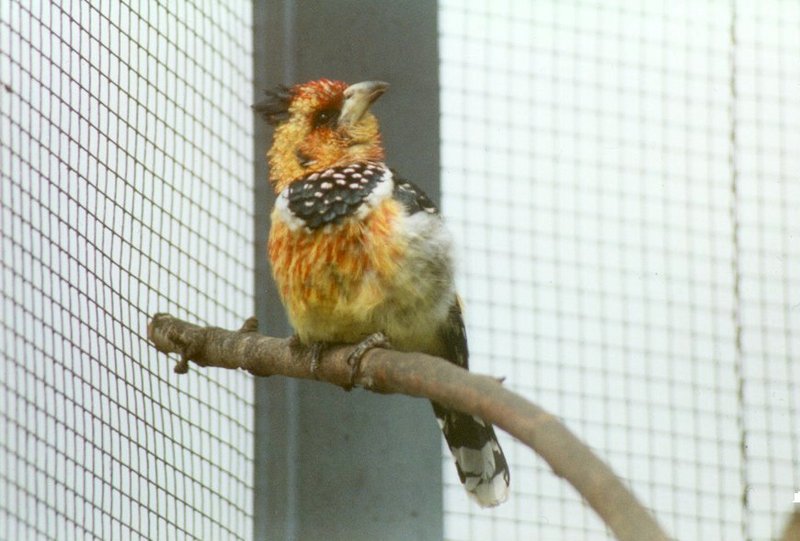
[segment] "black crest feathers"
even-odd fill
[[[264,100],[252,105],[252,109],[259,114],[271,125],[276,126],[289,118],[289,114],[288,109],[293,96],[290,88],[283,85],[280,85],[273,90],[264,90],[267,96]]]

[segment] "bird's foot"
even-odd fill
[[[310,358],[309,367],[311,374],[315,377],[321,363],[321,358],[323,353],[331,344],[319,341],[317,342],[312,342],[306,345],[296,333],[289,338],[289,347],[298,354],[305,354]]]
[[[317,370],[318,370],[321,363],[321,357],[324,352],[329,346],[329,344],[325,342],[312,342],[308,348],[311,361],[310,362],[310,371],[312,375],[316,377]]]
[[[353,388],[360,371],[360,365],[363,357],[369,350],[377,347],[390,348],[391,344],[387,337],[381,332],[377,332],[368,336],[357,344],[348,357],[347,362],[350,367],[350,377],[349,384],[344,388],[348,391]]]

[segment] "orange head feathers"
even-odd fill
[[[377,81],[368,81],[350,85],[344,82],[321,79],[287,88],[283,87],[268,93],[268,98],[252,107],[271,124],[276,127],[272,146],[268,152],[270,179],[276,192],[280,192],[293,181],[318,171],[351,163],[382,161],[384,157],[378,121],[369,109],[372,103],[386,91],[389,84]]]

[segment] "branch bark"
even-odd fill
[[[782,534],[779,541],[797,541],[800,537],[800,508],[796,508],[790,515],[785,526]]]
[[[669,539],[656,521],[606,464],[597,457],[553,415],[505,388],[494,378],[469,372],[439,358],[419,353],[406,353],[374,348],[363,357],[356,384],[377,393],[399,393],[434,400],[448,407],[478,416],[501,428],[530,447],[550,465],[555,474],[570,482],[621,541],[652,541]],[[148,326],[148,338],[160,352],[181,354],[175,372],[186,373],[189,360],[199,365],[245,370],[257,376],[283,375],[289,377],[322,380],[347,389],[350,382],[350,369],[346,360],[353,346],[340,346],[326,350],[317,371],[312,375],[306,349],[292,340],[264,336],[258,333],[256,318],[249,318],[239,331],[229,331],[215,327],[201,327],[165,314],[154,314]]]

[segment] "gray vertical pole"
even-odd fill
[[[442,538],[441,437],[429,406],[425,401],[395,396],[380,396],[358,390],[348,393],[325,384],[273,378],[256,381],[255,508],[255,540],[425,540]],[[360,0],[316,1],[268,0],[254,3],[255,34],[254,53],[256,89],[326,77],[353,82],[371,79],[386,80],[392,87],[376,105],[374,110],[381,122],[389,165],[424,188],[434,200],[439,200],[439,106],[437,4],[434,0],[387,2]],[[264,256],[269,212],[272,202],[264,159],[258,159],[256,169],[256,310],[263,332],[275,335],[290,333]],[[259,119],[256,123],[256,154],[263,157],[272,133]]]
[[[295,446],[297,429],[297,382],[282,378],[257,378],[255,382],[254,515],[254,540],[296,540],[296,476],[297,468]],[[255,313],[259,320],[261,332],[276,336],[286,336],[292,333],[279,301],[266,256],[266,242],[273,196],[267,181],[268,175],[265,153],[271,141],[271,130],[262,120],[254,115],[255,173],[254,197],[255,213]],[[290,81],[294,67],[293,40],[293,0],[267,0],[254,2],[254,102],[261,99],[263,90]]]

